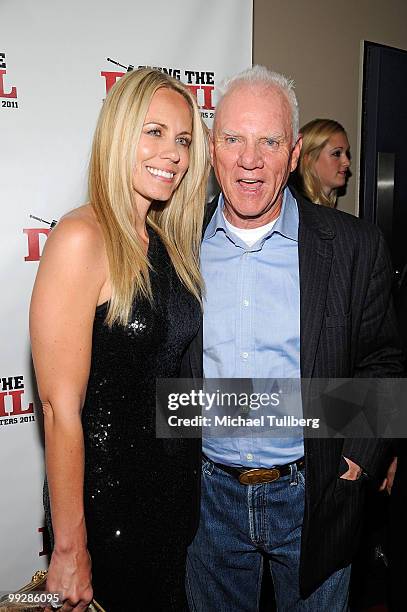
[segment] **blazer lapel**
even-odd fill
[[[193,379],[201,379],[203,376],[203,323],[202,318],[200,326],[197,334],[190,345],[189,352],[190,367],[191,369]]]
[[[194,379],[202,379],[203,375],[203,316],[201,319],[201,324],[198,332],[191,344],[188,351],[191,371]],[[211,202],[207,204],[204,217],[202,235],[204,235],[206,229],[215,211],[218,201],[218,194]]]
[[[323,320],[332,260],[332,240],[336,233],[329,227],[321,224],[320,216],[315,213],[315,209],[318,205],[308,203],[296,195],[299,211],[299,265],[300,287],[300,352],[301,374],[302,378],[310,378],[312,374]]]

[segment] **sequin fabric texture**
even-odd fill
[[[163,244],[156,234],[149,228],[150,241],[148,254],[153,269],[151,276],[153,304],[141,298],[134,302],[129,323],[125,328],[116,325],[110,330],[104,323],[108,304],[98,306],[94,323],[91,369],[82,417],[85,442],[85,472],[84,495],[89,550],[92,558],[94,597],[110,612],[138,609],[142,599],[148,603],[146,610],[185,611],[184,574],[186,547],[191,536],[190,529],[196,502],[196,470],[192,468],[191,453],[196,452],[196,440],[161,440],[155,438],[155,386],[157,378],[177,377],[183,352],[197,332],[200,324],[200,305],[183,286],[177,276]]]

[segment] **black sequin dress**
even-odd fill
[[[184,588],[186,548],[192,536],[191,530],[197,503],[196,440],[161,440],[155,438],[155,386],[157,377],[170,378],[178,375],[182,354],[198,330],[200,322],[200,305],[183,286],[177,276],[164,246],[156,234],[149,228],[150,241],[148,254],[153,268],[151,275],[154,304],[140,298],[134,303],[129,323],[125,328],[117,326],[110,329],[104,323],[108,304],[97,307],[94,323],[91,369],[83,412],[83,424],[85,443],[85,471],[84,494],[88,544],[92,562],[94,596],[108,612],[131,610],[156,610],[180,612],[187,609]],[[49,518],[49,505],[46,501],[46,509]]]

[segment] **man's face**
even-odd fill
[[[291,108],[284,94],[277,87],[258,85],[237,85],[221,102],[216,117],[211,142],[211,157],[216,176],[225,198],[225,213],[228,220],[237,227],[246,228],[263,226],[278,216],[282,201],[282,191],[290,173],[296,167],[301,147],[301,138],[293,147],[291,123]]]

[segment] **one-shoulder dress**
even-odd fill
[[[196,440],[157,440],[155,433],[155,399],[156,379],[177,377],[183,353],[200,327],[200,308],[198,302],[183,286],[176,273],[163,243],[152,229],[148,228],[150,240],[148,254],[152,266],[151,277],[153,303],[140,297],[135,300],[127,327],[115,325],[110,329],[105,323],[108,304],[98,306],[95,313],[90,374],[82,416],[85,445],[84,501],[89,550],[91,554],[94,596],[108,612],[129,610],[168,611],[180,612],[187,609],[184,587],[186,548],[192,537],[197,504],[198,474],[196,457],[198,452]],[[49,521],[49,503],[46,495],[46,512]]]

